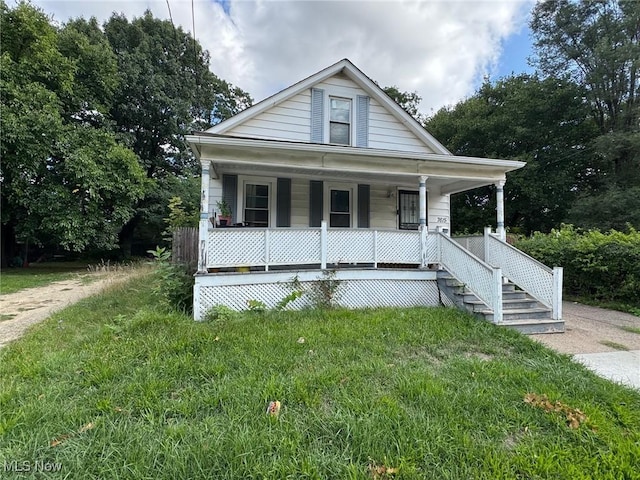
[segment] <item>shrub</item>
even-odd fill
[[[153,290],[153,294],[157,297],[162,305],[170,309],[174,309],[189,314],[192,312],[193,302],[193,290],[194,282],[193,271],[188,265],[180,264],[172,264],[170,261],[171,252],[167,249],[159,247],[153,250],[148,251],[154,258],[156,284]]]
[[[559,229],[547,234],[536,233],[529,238],[519,240],[515,246],[547,265],[560,266],[564,267],[564,291],[572,295],[586,297],[602,301],[618,301],[640,306],[640,233],[631,227],[627,233],[613,230],[604,233],[597,230],[581,231],[570,225],[564,225]]]

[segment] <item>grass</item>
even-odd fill
[[[591,297],[575,296],[564,294],[564,299],[568,301],[573,301],[587,305],[595,306],[606,309],[615,310],[631,314],[640,317],[640,303],[632,304],[616,301],[598,300]]]
[[[52,262],[32,265],[26,268],[19,268],[3,269],[0,273],[0,294],[4,294],[13,293],[26,288],[42,286],[57,281],[65,280],[78,277],[78,274],[87,273],[87,265],[80,262]]]
[[[628,351],[629,349],[628,347],[622,344],[615,342],[607,340],[605,340],[598,342],[601,344],[617,350],[624,351]]]
[[[640,327],[624,326],[620,326],[619,328],[625,331],[632,333],[640,334]]]
[[[599,378],[581,366],[512,331],[500,329],[451,309],[428,309],[249,313],[200,324],[181,314],[160,312],[150,293],[152,282],[145,276],[59,312],[22,339],[0,351],[0,461],[59,463],[61,478],[210,478],[487,479],[512,478],[605,479],[638,478],[637,464],[640,457],[640,393]],[[279,418],[264,414],[270,400],[283,403]],[[569,414],[579,416],[578,410],[585,415],[577,429],[568,425]]]

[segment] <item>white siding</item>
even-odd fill
[[[225,135],[255,138],[274,139],[287,141],[310,142],[310,103],[311,99],[310,90],[308,89],[287,100],[263,112],[226,132]],[[370,107],[369,130],[369,148],[426,153],[432,153],[432,150],[376,100],[371,98]],[[324,90],[326,96],[340,96],[354,99],[359,95],[370,95],[342,73],[337,75],[318,83],[313,87]],[[329,100],[325,99],[325,107]],[[328,131],[328,124],[324,129]]]
[[[450,196],[428,191],[428,228],[431,230],[440,227],[447,229],[450,234],[451,232],[450,207]]]
[[[211,177],[209,187],[209,217],[212,218],[214,213],[218,211],[217,204],[222,198],[222,178],[216,179]]]
[[[371,99],[370,110],[369,143],[370,148],[394,150],[411,152],[426,153],[433,153],[433,151],[426,145],[405,126],[399,121],[380,104],[375,99]]]
[[[299,94],[229,130],[225,135],[255,138],[273,139],[289,141],[310,142],[310,91],[307,90]]]
[[[388,198],[388,191],[395,192],[397,187],[389,185],[371,185],[370,190],[370,224],[372,229],[397,229],[397,218],[396,214],[397,206],[397,199],[395,195]]]

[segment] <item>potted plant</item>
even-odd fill
[[[217,206],[219,210],[218,218],[221,226],[230,225],[232,220],[232,211],[227,201],[223,199],[217,202]]]

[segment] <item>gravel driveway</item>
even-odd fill
[[[565,322],[565,333],[561,334],[531,335],[530,337],[561,353],[570,354],[577,360],[603,377],[640,389],[640,333],[636,333],[640,327],[640,317],[621,312],[569,302],[563,302],[563,315]]]

